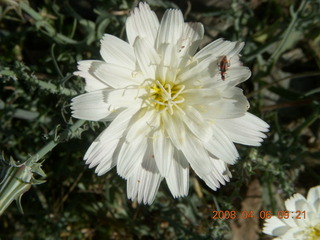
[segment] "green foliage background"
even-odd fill
[[[138,1],[114,0],[60,0],[1,0],[0,10],[0,148],[7,160],[11,155],[17,162],[24,162],[30,157],[37,157],[38,151],[50,141],[56,142],[57,146],[41,160],[43,169],[47,176],[44,184],[33,186],[22,198],[23,216],[13,203],[0,218],[0,239],[231,239],[235,234],[228,219],[212,220],[212,210],[240,210],[249,184],[254,180],[258,180],[261,193],[261,210],[272,211],[284,210],[283,201],[297,191],[305,194],[308,189],[320,183],[319,132],[320,20],[319,1],[296,1],[292,0],[252,1],[233,0],[225,1],[172,1],[152,0],[148,1],[160,18],[166,9],[172,7],[181,8],[187,21],[201,21],[205,26],[207,43],[219,37],[231,40],[241,40],[246,42],[241,61],[252,69],[252,77],[241,86],[251,102],[250,111],[267,121],[271,127],[268,137],[260,148],[237,146],[242,157],[237,164],[230,167],[233,177],[231,182],[214,193],[192,172],[188,197],[174,200],[163,182],[155,201],[151,206],[138,205],[127,200],[125,180],[121,179],[114,170],[101,177],[95,176],[93,170],[87,169],[82,159],[86,149],[107,123],[86,122],[76,131],[65,133],[76,120],[71,118],[70,101],[72,97],[84,92],[84,80],[73,76],[78,61],[84,59],[99,59],[100,40],[105,32],[125,39],[125,22],[130,10],[137,5]],[[260,239],[270,239],[260,232]],[[259,223],[260,230],[263,221]]]

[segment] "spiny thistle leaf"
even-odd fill
[[[40,184],[46,182],[43,180],[34,178],[34,174],[40,175],[43,179],[46,175],[41,168],[42,163],[38,162],[36,158],[32,158],[24,163],[18,164],[11,156],[9,163],[3,159],[1,159],[2,169],[2,174],[3,178],[0,184],[0,215],[4,214],[3,213],[14,200],[16,200],[18,205],[19,210],[23,213],[21,202],[22,195],[30,189],[32,185]]]

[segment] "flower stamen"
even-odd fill
[[[184,113],[183,109],[178,105],[185,101],[184,97],[181,96],[185,88],[185,86],[183,85],[179,85],[168,82],[161,83],[159,80],[156,80],[147,87],[149,89],[149,93],[147,97],[147,99],[155,105],[153,105],[158,111],[158,113],[168,110],[168,111],[172,116],[174,112],[174,107],[181,112]]]
[[[318,226],[311,227],[310,230],[309,235],[307,239],[308,240],[316,240],[320,238],[320,225],[316,225]]]

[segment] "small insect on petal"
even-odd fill
[[[225,78],[225,76],[228,69],[229,66],[230,68],[230,63],[227,58],[227,56],[223,56],[220,61],[219,63],[219,67],[221,78],[224,82]]]

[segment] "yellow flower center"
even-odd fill
[[[183,112],[183,111],[179,105],[180,104],[184,102],[184,98],[181,94],[185,88],[185,86],[183,85],[176,84],[167,82],[161,83],[160,81],[156,80],[151,85],[148,98],[152,102],[153,106],[159,113],[163,111],[168,111],[172,116],[174,108],[178,109],[178,110]]]
[[[319,240],[320,238],[320,225],[316,225],[318,226],[311,227],[309,232],[308,237],[306,240]]]

